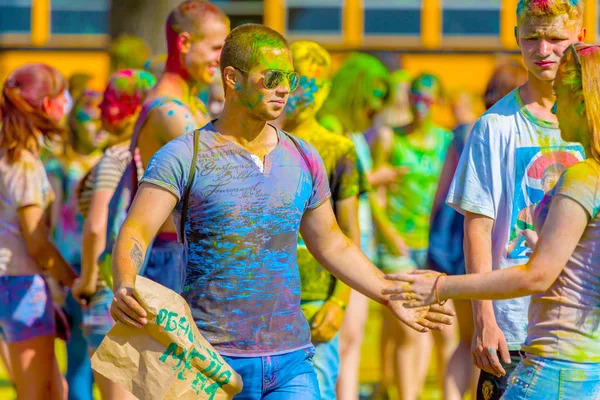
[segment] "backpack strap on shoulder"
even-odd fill
[[[194,138],[193,143],[193,154],[191,162],[188,180],[182,201],[182,209],[180,218],[179,231],[179,237],[182,244],[185,244],[185,225],[187,214],[190,193],[191,189],[195,176],[197,160],[199,148],[199,138],[200,134],[197,128],[193,133]]]

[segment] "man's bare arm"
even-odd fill
[[[511,362],[505,337],[497,325],[493,308],[493,303],[489,300],[472,300],[475,333],[472,351],[474,364],[481,369],[501,377],[506,373],[497,354],[499,352],[505,362]],[[464,244],[466,272],[470,274],[492,272],[492,232],[494,224],[494,219],[482,215],[466,212],[464,230],[465,231]]]
[[[145,312],[133,296],[132,290],[135,285],[135,279],[144,262],[147,249],[151,241],[165,221],[170,215],[178,200],[171,192],[149,183],[142,183],[136,195],[127,217],[119,233],[113,252],[112,264],[115,298],[111,307],[111,313],[115,319],[135,327],[140,327],[147,322],[145,318]]]
[[[388,287],[391,283],[384,279],[384,275],[367,258],[356,244],[342,233],[337,223],[330,203],[326,202],[315,209],[306,211],[301,221],[301,233],[310,252],[329,272],[356,290],[378,302],[387,305],[394,314],[406,324],[416,330],[423,332],[429,329],[441,329],[443,324],[451,324],[453,320],[449,316],[454,314],[449,309],[437,307],[429,309],[421,309],[414,313],[403,306],[402,302],[388,302],[388,296],[382,294],[382,290]]]

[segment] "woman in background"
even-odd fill
[[[79,275],[81,272],[81,250],[83,223],[83,218],[78,209],[76,189],[80,181],[98,161],[102,154],[102,137],[99,105],[102,100],[102,93],[89,90],[85,90],[76,98],[68,119],[68,135],[62,153],[51,157],[46,164],[46,170],[55,195],[52,215],[53,241],[67,262],[71,264]],[[69,385],[69,400],[92,400],[92,372],[87,350],[87,343],[82,333],[83,313],[79,304],[70,293],[66,297],[64,309],[71,323],[71,335],[67,343],[67,367],[66,378]]]
[[[376,187],[396,180],[401,173],[391,168],[383,168],[379,171],[374,171],[370,148],[363,133],[372,126],[375,115],[380,112],[389,95],[390,87],[390,75],[385,66],[376,58],[367,54],[355,53],[348,58],[333,77],[331,92],[317,116],[320,123],[331,131],[346,135],[355,143],[358,159],[358,168],[367,178],[369,186]],[[337,386],[337,395],[339,400],[355,400],[359,397],[358,378],[360,354],[368,313],[368,299],[356,291],[352,291],[342,327],[340,331],[340,368]],[[403,249],[403,242],[394,232],[381,209],[377,206],[373,193],[364,193],[359,199],[359,217],[361,233],[361,250],[376,264],[377,255],[374,232],[374,225],[379,230],[388,234],[386,238],[388,245],[396,249]]]
[[[58,122],[64,117],[67,100],[65,95],[66,85],[65,79],[54,69],[44,64],[28,64],[13,71],[4,84],[0,101],[0,113],[2,120],[0,131],[0,252],[6,256],[0,270],[0,333],[7,344],[13,377],[19,398],[63,400],[66,396],[66,384],[60,373],[54,351],[56,328],[52,296],[43,274],[48,273],[64,286],[71,287],[76,275],[51,240],[49,221],[51,204],[54,199],[54,194],[40,157],[40,143],[45,140],[58,138],[63,134]]]
[[[134,157],[138,168],[137,173],[140,178],[144,171],[138,154],[131,154],[129,147],[135,124],[144,100],[156,81],[152,75],[144,71],[127,69],[116,72],[112,75],[105,90],[102,102],[100,106],[102,125],[110,134],[110,146],[104,153],[99,162],[83,180],[80,187],[79,206],[84,218],[81,261],[82,272],[73,289],[73,295],[77,299],[88,304],[84,319],[84,333],[86,337],[90,354],[93,354],[114,323],[109,311],[113,296],[110,285],[111,271],[101,271],[97,261],[106,247],[107,225],[109,214],[109,203],[130,160]],[[94,377],[104,400],[125,400],[135,398],[121,386],[96,373]]]

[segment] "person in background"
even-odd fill
[[[290,96],[281,117],[283,129],[313,145],[323,160],[331,192],[331,200],[338,223],[342,231],[356,243],[360,243],[360,234],[358,222],[358,195],[368,189],[367,177],[358,173],[356,149],[351,139],[329,131],[319,125],[315,117],[327,97],[331,87],[331,58],[328,52],[317,43],[306,41],[301,41],[290,44],[295,71],[299,74],[299,86]],[[310,253],[301,237],[297,248],[301,287],[301,304],[302,312],[311,325],[311,339],[315,349],[314,364],[322,400],[336,400],[336,385],[339,369],[339,332],[350,295],[350,288],[330,274]]]
[[[98,161],[102,154],[102,138],[106,136],[100,134],[101,126],[99,106],[103,97],[99,91],[84,90],[76,100],[68,118],[68,134],[61,153],[50,158],[46,164],[46,171],[55,195],[52,212],[53,241],[63,256],[73,267],[77,273],[81,275],[81,249],[83,225],[83,218],[78,209],[77,198],[77,188],[80,181]],[[69,399],[91,400],[93,380],[91,366],[87,352],[88,347],[82,331],[83,313],[80,305],[69,291],[65,301],[65,311],[70,320],[71,334],[67,344],[67,367],[66,378],[69,385]]]
[[[199,90],[208,86],[218,69],[220,56],[225,39],[230,29],[229,19],[220,8],[207,1],[201,0],[185,0],[173,8],[167,17],[165,25],[167,50],[167,58],[164,70],[157,83],[144,102],[137,124],[139,128],[139,136],[135,139],[140,153],[142,165],[145,167],[154,154],[171,140],[199,128],[210,121],[209,111],[199,97]],[[177,230],[173,220],[169,217],[154,240],[147,260],[146,273],[150,278],[178,292],[183,291],[184,273],[184,258],[183,248],[177,237]]]
[[[40,141],[62,137],[63,131],[59,124],[65,113],[66,97],[66,79],[53,68],[43,64],[27,64],[13,71],[4,83],[0,100],[0,114],[2,118],[0,133],[0,254],[4,255],[0,267],[0,335],[7,344],[12,375],[19,398],[63,400],[66,394],[66,382],[60,373],[54,350],[56,331],[54,308],[51,293],[44,277],[45,273],[49,274],[64,286],[69,287],[73,284],[76,274],[52,242],[49,221],[50,208],[54,195],[40,156]]]
[[[148,72],[152,74],[156,79],[160,78],[160,77],[164,71],[167,58],[167,54],[161,53],[163,54],[156,54],[150,57],[144,64],[143,69]]]
[[[392,135],[380,136],[373,147],[374,167],[388,165],[405,168],[406,172],[399,183],[390,185],[379,191],[383,201],[381,205],[385,210],[396,231],[403,239],[409,251],[401,255],[392,254],[387,246],[380,246],[381,262],[382,269],[388,273],[426,267],[430,216],[437,184],[441,174],[444,160],[453,135],[433,122],[433,106],[439,103],[443,97],[442,83],[436,75],[422,73],[411,82],[409,99],[413,120],[409,125],[391,127]],[[431,337],[414,334],[389,316],[384,316],[384,323],[382,343],[392,348],[395,376],[394,382],[400,399],[415,399],[424,385],[431,353]],[[438,357],[438,368],[443,371],[454,349],[451,330],[445,330],[435,337]]]
[[[472,123],[465,122],[457,126],[453,132],[454,136],[447,153],[434,201],[429,239],[430,244],[428,252],[428,268],[449,275],[460,275],[465,274],[465,263],[463,247],[464,229],[464,216],[443,202],[446,197],[460,157],[469,133],[472,127]],[[457,317],[459,332],[459,344],[450,359],[446,372],[444,387],[444,395],[446,400],[460,400],[469,389],[475,398],[479,370],[472,363],[471,350],[471,343],[474,331],[473,315],[470,301],[460,300],[453,300],[454,306]],[[526,82],[527,78],[527,71],[518,60],[506,59],[498,62],[487,85],[483,98],[486,109],[491,108],[494,104],[513,90]]]
[[[91,89],[90,84],[93,78],[92,76],[86,73],[75,73],[69,77],[68,90],[72,100],[78,99],[84,91]]]
[[[144,171],[138,153],[132,154],[129,149],[131,137],[143,102],[156,81],[149,72],[128,69],[119,71],[112,75],[106,88],[100,108],[103,127],[110,133],[110,146],[104,153],[99,162],[80,183],[79,208],[84,218],[81,257],[81,276],[76,282],[73,288],[73,297],[87,305],[84,317],[84,334],[86,338],[90,355],[95,351],[114,323],[109,313],[112,297],[110,271],[100,270],[98,259],[105,249],[109,214],[109,203],[129,162],[133,157],[138,167],[137,173],[140,178]],[[133,398],[125,389],[99,374],[94,373],[95,380],[104,400],[117,400]]]
[[[390,88],[389,79],[389,72],[379,60],[367,54],[355,53],[346,60],[333,77],[331,91],[323,106],[317,115],[319,123],[330,130],[349,137],[354,143],[357,151],[359,172],[366,175],[369,185],[375,188],[396,180],[402,175],[401,171],[385,167],[377,171],[373,171],[373,163],[369,146],[363,132],[372,126],[374,117],[382,109],[388,96]],[[354,400],[359,397],[358,374],[361,348],[368,314],[368,299],[357,291],[352,291],[345,318],[340,333],[340,355],[341,361],[337,389],[337,397],[342,400]],[[403,251],[404,245],[402,240],[394,231],[382,210],[378,205],[372,193],[363,193],[359,199],[360,246],[362,250],[372,262],[377,262],[376,258],[375,227],[383,233],[388,245],[398,251]]]
[[[145,62],[152,56],[152,50],[146,41],[139,37],[126,34],[121,34],[114,40],[112,42],[109,47],[109,52],[111,63],[111,70],[113,73],[120,70],[129,69],[143,69]]]

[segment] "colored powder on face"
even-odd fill
[[[174,115],[174,110],[169,110],[167,114],[169,117],[173,117]]]
[[[380,110],[372,107],[380,108],[384,103],[375,96],[375,89],[380,88],[387,96],[390,85],[390,76],[389,72],[383,63],[373,56],[362,53],[355,53],[347,59],[334,76],[331,83],[331,91],[318,115],[319,119],[330,115],[335,117],[342,125],[346,132],[364,131],[371,125],[372,121],[369,116]]]
[[[104,94],[104,99],[101,106],[103,117],[110,123],[121,121],[135,114],[138,110],[146,96],[155,84],[156,80],[153,75],[145,71],[137,70],[121,70],[112,75],[106,88]]]
[[[84,123],[88,122],[92,120],[92,117],[87,113],[83,110],[79,109],[76,114],[76,118],[79,123]]]

